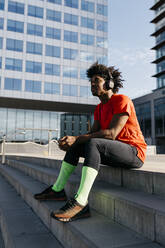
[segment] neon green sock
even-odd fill
[[[98,171],[97,170],[90,167],[84,166],[83,165],[82,172],[82,173],[80,185],[77,193],[75,197],[76,200],[80,205],[85,206],[87,204],[88,200],[88,196],[89,194],[96,177],[98,173]]]
[[[52,188],[54,191],[58,192],[64,189],[64,187],[69,177],[73,172],[75,170],[76,166],[70,164],[64,161],[63,160],[60,172],[58,177]]]

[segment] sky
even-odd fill
[[[149,10],[154,4],[154,0],[109,0],[109,57],[108,64],[109,66],[113,65],[120,70],[125,81],[123,82],[124,88],[120,89],[120,93],[128,96],[132,99],[149,93],[156,88],[156,79],[151,76],[155,74],[156,68],[155,64],[150,63],[155,59],[155,51],[150,49],[155,45],[155,38],[151,36],[155,29],[155,25],[149,22],[154,18],[154,11]]]

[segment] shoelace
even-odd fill
[[[61,210],[65,211],[72,208],[72,207],[76,206],[76,200],[75,199],[70,199],[61,209]]]

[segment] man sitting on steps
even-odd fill
[[[91,129],[90,133],[78,136],[65,136],[59,140],[59,147],[66,152],[58,178],[54,184],[42,192],[34,195],[34,198],[38,200],[55,200],[59,201],[67,199],[64,189],[69,177],[75,169],[79,161],[79,157],[83,157],[85,158],[83,166],[80,185],[78,191],[73,199],[68,200],[64,206],[58,210],[51,213],[52,217],[60,221],[67,222],[91,216],[88,201],[88,196],[99,170],[101,164],[116,166],[120,166],[124,168],[140,168],[144,162],[146,150],[146,145],[136,115],[133,103],[127,96],[121,94],[117,94],[119,88],[123,87],[121,73],[113,67],[107,67],[96,62],[87,71],[87,76],[91,84],[91,89],[93,96],[96,96],[100,99],[101,103],[97,105],[94,114],[94,123]]]

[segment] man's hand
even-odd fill
[[[66,136],[62,137],[58,142],[59,142],[59,148],[62,150],[67,151],[72,144],[74,144],[77,139],[78,136]]]
[[[96,125],[91,131],[93,132],[78,136],[65,136],[59,140],[59,148],[62,150],[67,151],[73,143],[80,144],[85,143],[92,138],[101,138],[115,140],[117,136],[121,131],[125,125],[128,119],[128,113],[123,113],[119,114],[115,114],[112,119],[108,129],[100,130],[98,130],[99,126],[97,122]]]

